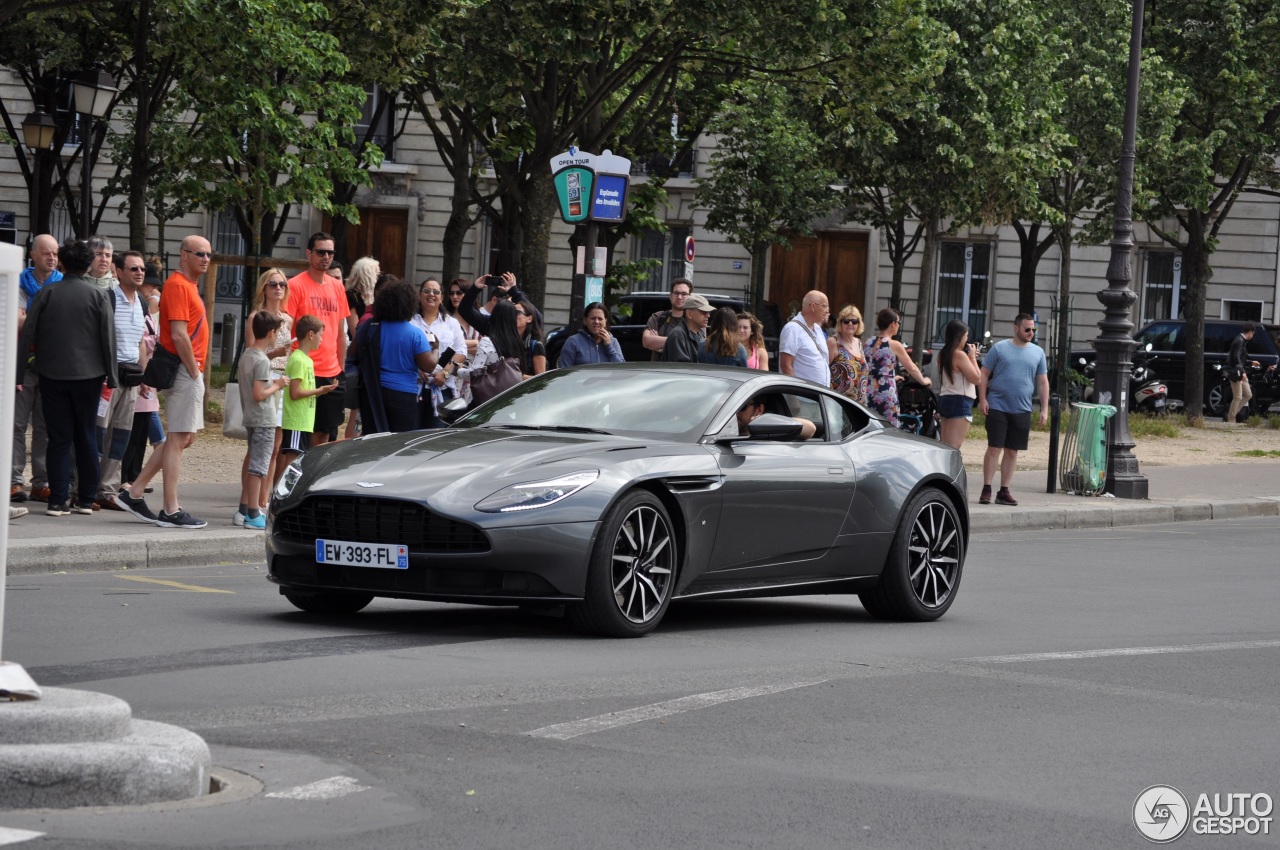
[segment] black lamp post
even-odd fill
[[[35,111],[27,115],[21,123],[24,144],[32,154],[32,177],[29,214],[29,246],[43,223],[40,213],[42,152],[52,148],[57,127],[53,117],[37,106]]]
[[[91,219],[91,174],[90,153],[93,119],[105,117],[113,97],[118,91],[112,76],[99,65],[82,72],[73,85],[77,112],[84,116],[84,125],[81,129],[81,149],[82,167],[81,190],[81,238],[88,239],[90,235]]]
[[[1148,481],[1139,471],[1138,461],[1132,450],[1135,445],[1129,429],[1128,410],[1132,357],[1136,344],[1131,335],[1134,326],[1130,319],[1130,310],[1138,298],[1130,286],[1132,278],[1131,262],[1133,245],[1132,203],[1133,175],[1136,156],[1136,132],[1144,6],[1144,0],[1132,0],[1132,25],[1122,143],[1111,254],[1107,272],[1108,288],[1096,294],[1104,309],[1104,318],[1097,323],[1102,333],[1092,342],[1097,353],[1096,386],[1098,399],[1117,408],[1116,415],[1109,420],[1108,433],[1106,490],[1118,498],[1147,499]]]

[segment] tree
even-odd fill
[[[699,179],[694,203],[708,211],[707,227],[722,233],[751,253],[751,296],[757,310],[763,298],[767,253],[773,244],[789,245],[788,233],[812,234],[811,222],[837,208],[838,196],[831,187],[836,175],[823,161],[817,135],[792,107],[797,93],[778,82],[765,79],[741,84],[733,100],[711,123],[709,130],[717,139],[717,147],[710,159],[708,176]]]
[[[1252,0],[1206,5],[1187,0],[1170,0],[1149,7],[1145,43],[1159,56],[1183,95],[1174,131],[1166,143],[1148,144],[1140,132],[1137,178],[1143,187],[1134,192],[1135,210],[1161,239],[1181,251],[1186,327],[1186,410],[1189,423],[1203,422],[1205,299],[1219,233],[1240,195],[1246,192],[1276,193],[1280,186],[1280,174],[1273,163],[1280,154],[1280,8],[1274,0]],[[1167,218],[1178,222],[1176,230],[1162,225]]]

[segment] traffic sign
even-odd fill
[[[685,239],[685,258],[686,262],[690,263],[694,262],[696,250],[694,237],[690,236]]]

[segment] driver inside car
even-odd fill
[[[740,436],[749,436],[748,426],[750,422],[766,412],[764,398],[758,397],[749,400],[739,409],[736,415]],[[799,417],[791,417],[801,423],[802,428],[798,439],[805,440],[812,438],[816,433],[816,425],[810,420]]]

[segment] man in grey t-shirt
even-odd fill
[[[1027,449],[1031,425],[1032,393],[1037,389],[1040,402],[1040,423],[1046,424],[1048,416],[1049,390],[1045,353],[1033,341],[1036,329],[1034,317],[1021,313],[1014,319],[1014,338],[996,343],[984,358],[982,369],[983,380],[978,388],[980,408],[987,417],[986,424],[988,443],[983,465],[983,486],[979,500],[980,505],[992,502],[992,484],[997,464],[1001,474],[1001,487],[995,497],[997,504],[1014,506],[1018,504],[1008,489],[1015,471],[1017,452]]]

